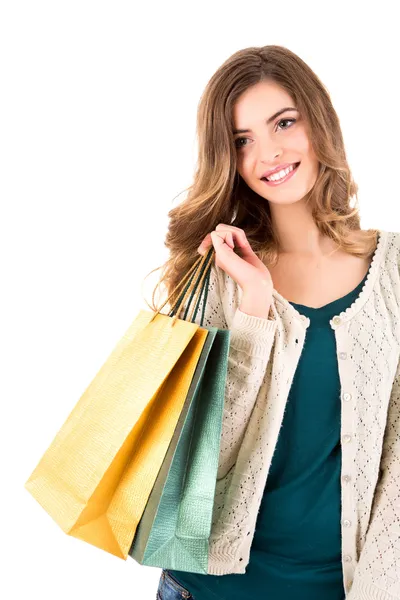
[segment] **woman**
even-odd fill
[[[360,229],[359,209],[350,207],[350,199],[358,194],[346,158],[339,121],[325,87],[301,59],[283,46],[250,47],[234,54],[214,73],[201,99],[198,115],[199,160],[194,182],[185,201],[171,211],[166,244],[171,253],[163,279],[170,295],[201,253],[213,247],[214,253],[204,325],[230,329],[231,339],[223,425],[207,575],[163,569],[156,597],[162,600],[185,598],[199,600],[263,598],[278,600],[400,599],[399,551],[400,454],[400,310],[400,234],[393,232]],[[195,321],[200,324],[201,303]]]

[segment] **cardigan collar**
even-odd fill
[[[383,259],[385,255],[386,251],[388,236],[388,231],[380,230],[377,244],[369,269],[367,277],[359,295],[347,309],[334,316],[330,321],[331,329],[335,329],[353,318],[361,309],[367,301],[371,294],[375,286]],[[277,314],[283,319],[298,322],[305,330],[310,324],[310,319],[302,314],[285,298],[273,287],[271,307],[273,313]]]

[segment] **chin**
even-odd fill
[[[302,200],[304,196],[298,196],[294,197],[292,196],[285,196],[285,197],[274,199],[266,198],[271,204],[278,205],[289,205],[294,204],[301,201]]]

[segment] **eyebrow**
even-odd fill
[[[297,109],[293,107],[287,107],[283,108],[278,111],[268,119],[267,119],[266,123],[267,125],[271,123],[274,119],[283,113],[287,111],[297,111]],[[252,131],[249,129],[238,129],[233,131],[233,135],[235,135],[239,133],[248,133]]]

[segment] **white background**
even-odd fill
[[[398,172],[400,121],[398,86],[399,38],[391,2],[381,2],[371,11],[361,2],[312,3],[308,2],[155,2],[21,1],[11,0],[0,4],[0,60],[1,338],[1,553],[0,597],[5,599],[82,600],[87,598],[154,600],[161,569],[142,567],[129,557],[126,562],[65,534],[24,488],[24,483],[79,398],[141,307],[147,309],[141,293],[144,277],[167,259],[164,243],[168,213],[191,182],[196,158],[195,121],[198,101],[206,83],[223,61],[242,47],[282,44],[304,59],[327,86],[341,122],[349,163],[359,187],[362,228],[375,227],[391,231],[400,231]],[[148,277],[142,291],[149,301],[160,270]]]

